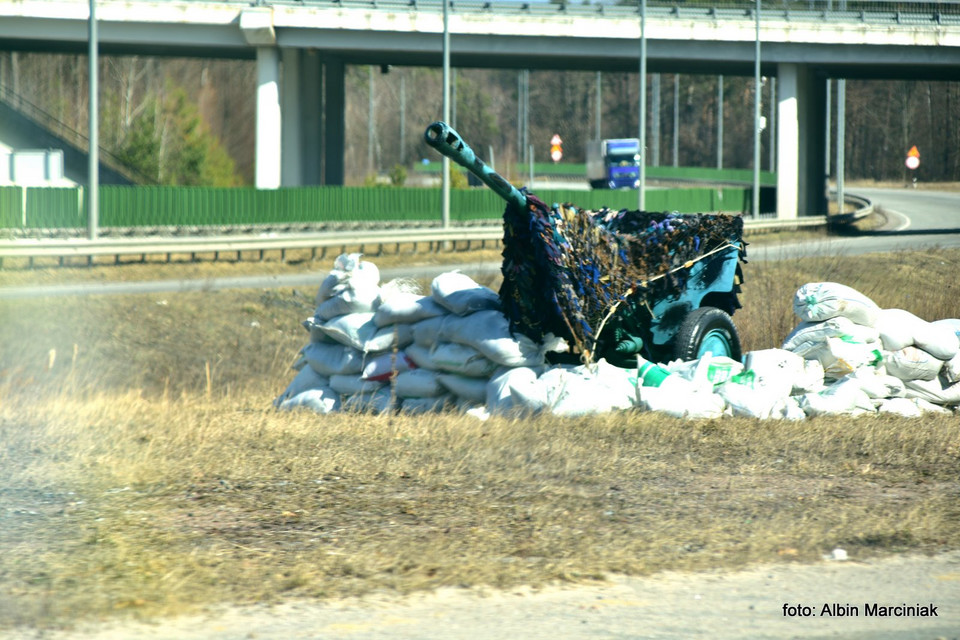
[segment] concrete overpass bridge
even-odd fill
[[[442,0],[276,0],[267,2],[160,0],[99,0],[96,5],[101,53],[246,58],[258,61],[256,183],[261,188],[303,184],[343,184],[344,70],[346,64],[442,65]],[[824,134],[828,78],[923,79],[960,80],[960,0],[889,2],[882,0],[850,1],[857,9],[837,10],[840,0],[766,1],[761,11],[762,74],[777,77],[778,217],[826,213]],[[465,67],[631,71],[638,70],[640,27],[638,6],[553,4],[507,0],[455,0],[449,14],[451,65]],[[752,2],[707,6],[681,3],[665,6],[652,0],[646,15],[648,72],[753,75],[755,20]],[[0,49],[84,53],[87,47],[88,0],[23,0],[0,3]]]

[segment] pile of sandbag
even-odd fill
[[[539,345],[520,333],[511,333],[507,319],[499,311],[499,294],[459,272],[444,273],[433,280],[430,296],[420,295],[412,283],[394,280],[380,287],[377,267],[356,254],[338,256],[334,268],[319,287],[315,314],[302,323],[310,334],[310,342],[302,350],[295,366],[300,372],[274,403],[282,410],[303,406],[322,413],[340,410],[381,412],[393,410],[416,413],[454,407],[469,408],[486,404],[488,383],[509,370],[544,366],[546,349],[563,349],[562,342],[550,339]]]
[[[636,369],[618,368],[603,361],[586,365],[546,365],[546,352],[563,350],[567,345],[549,335],[540,344],[510,329],[496,292],[455,271],[434,278],[429,295],[422,295],[411,282],[393,281],[380,286],[377,267],[352,254],[340,256],[318,290],[315,314],[302,323],[311,336],[294,367],[300,371],[274,403],[281,409],[304,407],[323,414],[339,410],[418,413],[455,409],[480,415],[548,413],[565,417],[632,409],[663,412],[678,417],[717,418],[728,414],[768,419],[802,419],[808,416],[889,412],[910,416],[960,406],[960,319],[927,322],[902,309],[881,309],[863,294],[837,283],[809,283],[797,290],[793,307],[800,322],[779,348],[747,352],[741,361],[710,354],[693,361],[658,364],[638,360]]]

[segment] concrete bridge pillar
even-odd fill
[[[282,87],[281,98],[282,120],[282,144],[281,185],[286,186],[318,185],[322,183],[321,163],[322,79],[322,67],[318,56],[312,51],[294,48],[285,48],[281,50],[282,68]]]
[[[333,57],[325,57],[324,62],[324,130],[323,135],[324,185],[344,185],[345,117],[345,66],[343,60]]]
[[[777,114],[777,217],[783,219],[795,218],[799,215],[822,215],[827,213],[825,152],[823,131],[825,126],[826,102],[826,78],[806,65],[784,63],[777,66],[778,107]]]
[[[280,73],[280,58],[278,50],[273,47],[257,47],[257,99],[255,165],[255,186],[260,189],[275,189],[281,185],[281,113],[279,87]]]

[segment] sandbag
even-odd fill
[[[782,417],[784,401],[790,396],[773,393],[760,384],[756,384],[756,380],[750,376],[739,375],[715,387],[715,394],[726,403],[732,415],[762,419],[778,418]]]
[[[440,305],[431,297],[413,293],[401,292],[392,293],[389,297],[385,297],[381,288],[380,303],[375,313],[374,320],[377,325],[381,327],[397,324],[411,324],[422,320],[447,314],[449,311]]]
[[[445,394],[432,397],[414,397],[404,398],[400,404],[400,412],[415,415],[427,413],[441,412],[451,407],[455,402],[454,397],[450,394]]]
[[[839,338],[845,341],[868,344],[878,342],[879,338],[879,333],[877,329],[857,324],[848,318],[838,316],[824,321],[812,322],[800,322],[785,339],[781,348],[806,358],[809,352],[820,347],[829,338]]]
[[[744,367],[743,363],[728,357],[721,356],[706,355],[697,359],[688,361],[674,360],[664,367],[671,373],[702,386],[707,384],[714,385],[721,384],[743,371]]]
[[[486,407],[490,414],[531,413],[541,411],[547,404],[547,393],[543,382],[539,380],[538,372],[532,368],[524,367],[504,368],[497,371],[487,384],[486,389]]]
[[[878,407],[878,413],[889,413],[905,417],[922,417],[926,414],[931,413],[941,413],[948,414],[951,412],[941,407],[919,398],[909,398],[898,397],[883,400]]]
[[[883,353],[883,364],[888,374],[905,381],[910,380],[932,380],[937,377],[945,363],[918,347],[911,346],[897,351]]]
[[[884,349],[890,351],[897,351],[906,347],[914,345],[914,337],[922,332],[927,323],[909,311],[894,308],[890,309],[883,309],[879,312],[875,326],[878,331]]]
[[[914,344],[940,360],[950,360],[960,352],[960,341],[953,328],[942,323],[925,323],[923,331],[914,337]]]
[[[644,410],[660,412],[679,418],[697,418],[712,419],[721,417],[725,409],[725,402],[722,397],[711,392],[705,391],[695,383],[677,374],[673,374],[664,379],[659,386],[637,386],[638,406]]]
[[[821,321],[840,316],[845,317],[858,324],[874,327],[880,309],[870,298],[848,286],[831,282],[808,283],[800,287],[794,297],[793,310],[802,321]]]
[[[466,376],[488,378],[497,368],[497,364],[488,359],[476,349],[467,345],[448,342],[438,342],[432,348],[430,354],[431,360],[436,369]]]
[[[310,367],[307,366],[300,369],[283,392],[274,401],[274,406],[279,407],[281,403],[305,391],[313,389],[318,389],[329,386],[329,378],[319,374]]]
[[[950,384],[960,382],[960,353],[948,361],[945,362],[941,370],[941,374]]]
[[[372,392],[366,391],[354,394],[349,396],[345,396],[342,402],[342,409],[346,411],[362,413],[372,413],[377,414],[384,413],[392,409],[394,399],[389,385],[382,385],[381,387]]]
[[[406,355],[410,358],[417,367],[436,371],[437,367],[433,361],[431,353],[433,347],[424,347],[414,343],[405,348]]]
[[[487,380],[485,379],[464,376],[452,373],[437,373],[437,379],[441,385],[459,398],[468,401],[472,403],[481,404],[486,401],[486,390]]]
[[[829,338],[806,353],[805,358],[818,360],[823,368],[825,377],[836,380],[855,371],[864,365],[876,365],[883,360],[882,350],[878,349],[880,343],[867,343],[849,342],[839,338]]]
[[[932,380],[905,380],[905,397],[922,399],[937,405],[952,406],[960,406],[960,383],[949,383],[944,377],[940,376]]]
[[[419,346],[429,348],[439,341],[440,332],[446,316],[437,316],[416,322],[413,326],[413,333],[414,343]]]
[[[816,393],[807,393],[799,398],[800,406],[808,416],[836,414],[843,415],[857,415],[875,412],[875,408],[871,400],[863,390],[857,380],[853,378],[845,378]]]
[[[366,340],[363,346],[363,350],[368,353],[379,353],[395,349],[402,349],[413,343],[413,330],[411,325],[407,324],[396,324],[378,329],[370,338]]]
[[[377,298],[377,293],[375,289],[365,289],[359,290],[349,289],[331,298],[330,298],[319,305],[316,310],[316,315],[322,319],[327,320],[339,316],[354,313],[361,313],[372,312],[375,308],[375,302]]]
[[[481,310],[500,309],[499,295],[491,289],[480,285],[467,275],[455,271],[441,274],[432,281],[431,290],[433,299],[444,308],[457,315],[465,315]]]
[[[547,390],[547,400],[551,413],[560,416],[579,416],[618,410],[625,410],[634,407],[637,401],[637,390],[635,372],[615,367],[602,360],[589,366],[565,367],[557,367],[549,369],[540,376],[541,383],[545,385]]]
[[[341,410],[341,403],[340,394],[328,387],[320,387],[303,391],[296,395],[281,402],[278,408],[281,410],[290,410],[299,408],[308,409],[321,414],[325,414],[335,412]]]
[[[425,369],[416,369],[399,373],[393,383],[395,394],[401,398],[410,398],[414,397],[423,398],[440,396],[446,392],[446,388],[441,385],[436,372]]]
[[[474,347],[492,361],[504,366],[515,367],[523,366],[527,367],[543,365],[546,351],[566,351],[566,343],[550,335],[544,341],[543,345],[539,345],[531,339],[523,334],[511,332],[509,322],[501,312],[494,310],[482,310],[466,316],[447,316],[440,325],[439,339]]]
[[[362,371],[362,377],[367,380],[384,382],[389,380],[393,375],[416,368],[417,366],[409,356],[404,351],[400,351],[395,354],[391,352],[382,354],[367,360]]]
[[[794,388],[805,388],[811,384],[810,380],[805,377],[807,370],[804,365],[804,358],[790,351],[782,349],[766,349],[748,352],[743,359],[744,368],[755,376],[756,385],[764,388],[777,397],[785,397],[790,395]]]
[[[330,387],[337,392],[343,395],[352,395],[367,392],[371,393],[381,388],[384,384],[383,382],[364,379],[359,374],[353,374],[345,375],[337,374],[330,377]]]
[[[864,392],[872,399],[882,399],[900,397],[904,395],[904,382],[898,378],[888,374],[881,373],[871,367],[863,367],[848,376],[857,380]]]
[[[372,338],[377,330],[376,326],[373,322],[373,313],[366,312],[364,313],[352,313],[336,317],[323,323],[320,328],[329,338],[339,343],[360,351],[364,351],[366,342]]]
[[[323,322],[318,320],[316,317],[312,316],[305,319],[301,324],[309,333],[311,342],[332,342],[332,339],[328,337],[326,333],[323,332],[322,327]]]
[[[363,356],[360,351],[337,343],[311,343],[303,348],[301,352],[307,363],[315,372],[327,376],[338,374],[356,374],[361,372],[363,365]]]

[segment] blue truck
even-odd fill
[[[639,139],[633,138],[625,139],[609,139],[589,141],[587,145],[586,162],[587,178],[592,188],[599,189],[634,189],[639,187],[641,153]]]

